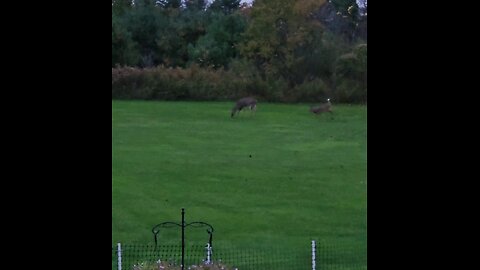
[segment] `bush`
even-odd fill
[[[143,69],[128,67],[122,67],[112,68],[112,99],[176,100],[229,100],[248,95],[264,95],[264,85],[259,86],[259,80],[256,78],[247,78],[232,71],[226,71],[222,69],[216,70],[212,68],[201,68],[195,64],[187,68],[168,68],[161,66],[154,68],[147,68]]]
[[[359,44],[350,52],[339,57],[336,66],[336,74],[335,81],[336,79],[335,99],[341,102],[366,103],[367,97],[367,44]]]
[[[367,86],[366,75],[366,45],[361,45],[351,52],[343,55],[337,60],[335,77],[323,79],[313,76],[302,83],[289,88],[289,83],[281,77],[266,76],[265,80],[260,76],[254,66],[243,60],[232,61],[228,70],[209,67],[203,67],[193,64],[186,68],[175,68],[160,66],[149,68],[116,67],[112,69],[112,99],[168,100],[195,100],[199,101],[220,100],[232,100],[246,96],[254,96],[263,101],[282,102],[316,102],[331,97],[337,102],[358,103],[365,103]],[[334,88],[328,83],[335,81]]]
[[[331,95],[331,90],[323,80],[319,78],[315,79],[296,86],[293,91],[292,101],[298,102],[302,101],[303,102],[314,102],[323,101],[332,96]]]
[[[136,265],[134,265],[133,270],[180,270],[181,266],[168,263],[160,261],[153,263],[146,262]],[[188,266],[183,269],[189,269],[194,270],[192,269],[205,270],[239,270],[236,268],[232,268],[218,262],[215,262],[211,264],[204,264]]]
[[[363,89],[361,85],[356,80],[348,79],[343,79],[337,87],[335,96],[335,100],[339,102],[346,103],[366,103],[366,89]]]

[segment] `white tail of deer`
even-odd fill
[[[238,100],[233,108],[232,107],[231,116],[232,118],[237,114],[244,108],[249,108],[252,112],[256,112],[257,100],[251,97],[246,97]]]
[[[330,101],[330,98],[328,98],[327,101],[327,103],[325,103],[315,106],[311,106],[310,111],[315,114],[320,114],[324,112],[328,112],[332,113],[332,109],[331,111],[332,105]]]

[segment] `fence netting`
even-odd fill
[[[310,245],[306,245],[300,248],[296,247],[270,248],[244,248],[226,247],[219,245],[213,246],[211,256],[211,261],[220,263],[239,270],[293,270],[312,269],[312,251]],[[129,244],[121,244],[121,260],[122,270],[158,269],[162,267],[154,267],[154,265],[160,263],[181,266],[181,259],[182,249],[181,245],[160,245],[155,248],[155,245]],[[315,259],[316,269],[323,270],[364,270],[367,268],[366,251],[366,246],[358,246],[334,244],[317,243]],[[185,246],[185,252],[184,261],[186,270],[190,266],[204,264],[207,260],[207,250],[206,246],[194,245],[196,246]],[[112,247],[112,270],[118,270],[118,248],[116,245]]]

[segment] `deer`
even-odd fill
[[[333,113],[331,109],[332,105],[330,101],[330,98],[328,98],[327,101],[327,103],[325,103],[315,106],[311,106],[310,111],[311,112],[318,115],[324,112],[326,112]]]
[[[246,97],[238,100],[233,108],[232,107],[231,115],[232,119],[236,114],[238,115],[240,111],[244,108],[249,108],[252,112],[256,112],[257,100],[252,97]]]

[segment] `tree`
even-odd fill
[[[132,66],[137,65],[140,57],[139,53],[137,49],[137,44],[133,40],[130,32],[126,28],[122,22],[116,14],[112,14],[112,68],[116,65],[127,65]]]
[[[157,1],[155,0],[134,0],[135,6],[140,7],[150,7],[155,6]]]
[[[337,60],[335,70],[336,88],[335,90],[340,101],[355,102],[359,102],[366,103],[367,85],[367,43],[354,46],[351,51],[340,56]]]
[[[234,14],[228,15],[218,14],[216,18],[208,25],[205,35],[201,36],[198,40],[195,45],[191,44],[189,46],[189,58],[202,66],[212,66],[217,68],[222,66],[226,68],[230,61],[238,55],[238,45],[241,40],[241,35],[244,31],[246,27],[246,21],[244,17],[238,14]]]
[[[161,57],[157,43],[158,38],[160,37],[165,29],[165,26],[168,22],[168,18],[162,13],[160,9],[155,8],[152,6],[146,6],[141,5],[137,6],[124,16],[125,26],[132,36],[132,40],[138,44],[138,50],[141,56],[141,61],[140,65],[144,67],[158,65],[161,61]]]
[[[358,5],[356,1],[357,0],[332,0],[331,2],[338,12],[339,12],[344,16],[354,17],[357,16],[358,12]]]
[[[167,9],[177,9],[181,7],[181,0],[157,0],[156,3],[160,6]]]
[[[245,41],[241,47],[241,51],[242,55],[253,61],[264,79],[269,76],[284,78],[288,83],[289,87],[293,87],[295,84],[303,82],[305,75],[297,72],[297,69],[302,66],[319,39],[321,34],[321,28],[311,19],[312,11],[325,3],[325,1],[305,0],[256,0],[253,5],[250,23],[245,34]]]
[[[359,38],[366,40],[366,16],[364,16],[366,11],[366,0],[365,3],[365,8],[360,9],[356,0],[333,0],[316,12],[316,18],[320,21],[331,31],[344,37],[348,42],[353,43]]]
[[[201,11],[205,10],[207,2],[206,0],[185,0],[185,5],[187,10],[196,10],[194,11],[203,10]]]
[[[112,0],[112,13],[121,14],[123,13],[132,7],[132,3],[131,0]]]
[[[209,10],[214,11],[216,12],[221,11],[225,14],[230,14],[239,9],[240,5],[240,0],[214,0],[210,6],[209,5]]]

